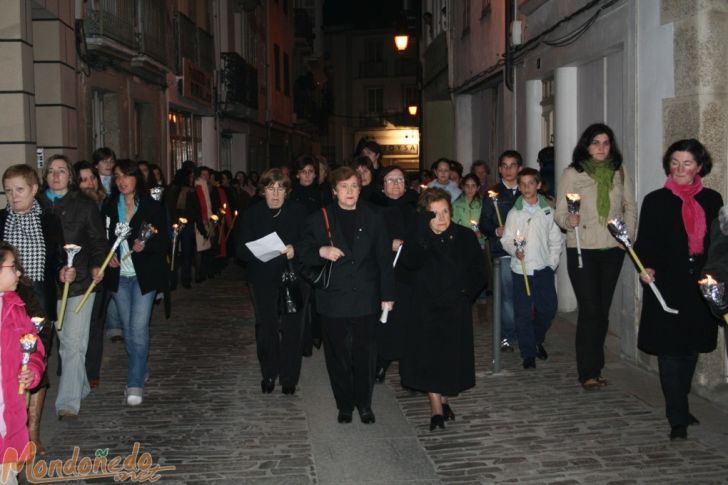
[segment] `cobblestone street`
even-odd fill
[[[48,452],[44,459],[68,459],[77,445],[82,458],[108,448],[108,457],[129,455],[135,441],[160,465],[177,467],[161,474],[161,483],[247,483],[294,484],[317,483],[482,483],[505,482],[552,483],[728,483],[728,412],[693,395],[692,411],[702,424],[690,428],[688,441],[670,442],[656,375],[649,374],[612,357],[604,374],[612,384],[601,392],[584,393],[574,376],[573,326],[562,319],[555,323],[546,343],[550,358],[535,370],[524,371],[517,353],[504,355],[502,372],[495,376],[491,370],[490,324],[486,322],[485,306],[478,306],[476,363],[478,367],[477,387],[450,401],[457,418],[443,430],[429,433],[429,409],[426,397],[400,388],[395,364],[389,371],[386,384],[376,386],[373,406],[378,422],[366,427],[356,417],[351,425],[337,425],[335,408],[320,350],[304,362],[299,390],[294,396],[260,393],[260,375],[255,352],[252,308],[239,270],[233,264],[220,278],[174,292],[173,317],[165,321],[161,305],[156,307],[152,327],[151,377],[145,389],[144,403],[135,409],[122,404],[127,362],[122,343],[106,343],[100,386],[84,401],[78,419],[57,421],[53,409],[57,380],[54,373],[43,421],[42,436]]]

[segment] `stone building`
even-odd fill
[[[704,183],[728,198],[726,89],[728,30],[728,3],[719,0],[694,2],[678,0],[520,0],[513,2],[424,0],[422,21],[425,30],[432,21],[428,14],[446,26],[449,84],[453,112],[455,157],[467,166],[473,159],[484,158],[495,168],[495,156],[504,149],[517,148],[524,156],[526,165],[537,167],[536,156],[540,149],[553,144],[556,155],[556,179],[571,160],[571,153],[583,128],[596,121],[608,123],[614,130],[628,169],[635,174],[637,201],[665,183],[660,158],[668,145],[679,138],[694,137],[704,142],[714,156],[714,168]],[[654,369],[657,362],[637,350],[636,339],[642,290],[629,260],[625,262],[612,307],[610,332],[617,338],[622,357]],[[728,378],[728,361],[722,343],[717,351],[702,358],[695,380],[704,394],[724,392]],[[576,303],[563,263],[557,278],[560,311],[576,310]],[[429,50],[423,59],[427,66]],[[423,130],[428,131],[426,115]]]

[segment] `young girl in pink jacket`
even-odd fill
[[[31,354],[26,370],[22,370],[22,352],[20,344],[21,337],[27,334],[36,334],[35,328],[26,312],[24,304],[15,291],[22,273],[15,247],[0,241],[0,458],[4,467],[17,460],[30,440],[26,425],[27,415],[25,395],[18,392],[21,383],[26,390],[38,385],[44,370],[44,348],[39,338],[37,341],[37,349]],[[0,476],[0,480],[6,477]]]

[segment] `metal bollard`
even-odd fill
[[[501,261],[498,259],[494,259],[493,270],[493,357],[493,373],[499,373],[501,369],[501,352],[500,348],[501,334],[501,280],[500,276],[501,268]]]

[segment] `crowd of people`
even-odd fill
[[[28,165],[11,165],[1,177],[9,205],[0,214],[0,290],[2,296],[2,386],[4,401],[2,448],[22,446],[29,438],[41,453],[40,422],[49,380],[44,368],[56,338],[60,368],[55,411],[60,420],[78,416],[83,399],[98,385],[105,336],[124,343],[128,359],[127,385],[123,391],[128,406],[140,406],[149,377],[149,324],[155,301],[163,300],[169,317],[170,291],[218,276],[232,255],[243,262],[255,311],[257,353],[261,370],[261,392],[271,394],[279,383],[283,395],[296,393],[303,359],[322,344],[339,423],[351,423],[355,408],[363,424],[377,421],[371,402],[375,382],[384,382],[389,364],[398,360],[402,386],[428,394],[431,431],[456,418],[449,399],[475,385],[472,304],[489,294],[491,265],[500,266],[502,318],[501,352],[519,349],[524,369],[536,369],[536,359],[547,360],[546,337],[558,305],[554,277],[565,243],[567,268],[579,307],[576,335],[576,374],[583,390],[596,391],[609,384],[602,374],[610,306],[625,255],[625,241],[613,237],[609,225],[620,219],[643,260],[642,283],[655,286],[678,313],[666,313],[654,293],[645,291],[638,340],[639,349],[657,356],[671,439],[687,437],[687,426],[698,421],[689,411],[688,394],[699,354],[716,349],[717,323],[695,282],[703,276],[712,240],[726,241],[717,215],[724,202],[719,194],[701,185],[713,162],[698,140],[679,140],[664,155],[665,186],[645,196],[638,227],[634,186],[611,128],[601,123],[586,128],[573,152],[572,164],[554,181],[552,149],[539,154],[541,170],[526,168],[518,151],[504,150],[497,162],[499,180],[492,184],[487,163],[475,160],[468,174],[457,161],[439,159],[428,169],[411,175],[397,165],[384,165],[379,144],[363,140],[352,163],[331,167],[322,156],[305,155],[261,174],[215,170],[186,161],[167,185],[162,170],[155,164],[118,159],[108,147],[95,150],[91,161],[72,162],[62,154],[50,157],[41,177]],[[5,370],[21,368],[17,340],[25,333],[41,336],[27,366],[17,374]],[[281,256],[263,258],[251,243],[273,235]],[[30,389],[27,426],[16,426],[27,408],[11,390],[21,384]],[[29,317],[43,317],[45,324],[33,327]],[[576,193],[581,203],[577,209],[567,201]],[[710,251],[713,261],[724,256],[718,249]]]

